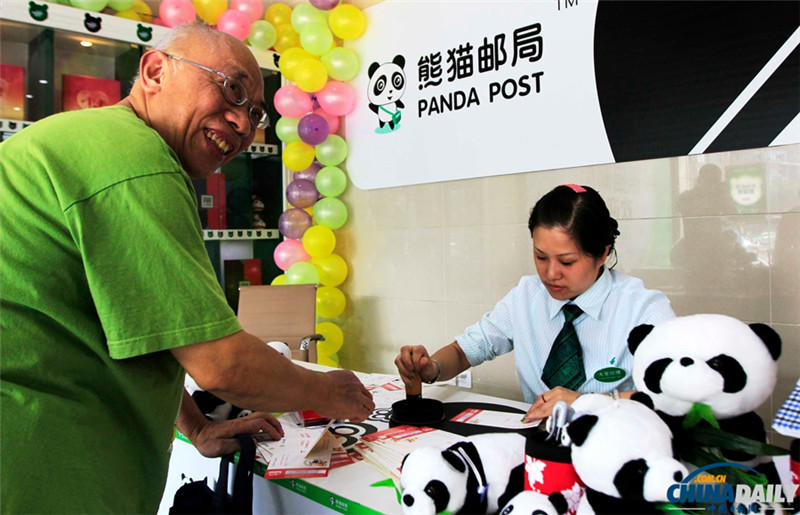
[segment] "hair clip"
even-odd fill
[[[586,191],[586,189],[579,185],[575,184],[566,184],[562,185],[571,188],[574,192],[579,193],[587,192]]]

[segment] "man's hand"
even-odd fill
[[[236,436],[237,434],[268,435],[277,441],[283,437],[283,430],[280,423],[273,415],[263,412],[255,412],[247,416],[235,419],[220,421],[212,421],[208,420],[203,424],[199,425],[194,433],[186,435],[195,447],[203,456],[211,458],[225,455],[242,450]]]
[[[335,370],[323,374],[328,381],[325,387],[325,391],[319,394],[329,400],[322,409],[315,410],[321,415],[333,419],[348,419],[352,422],[356,423],[364,421],[371,414],[375,407],[371,394],[352,371],[344,370]]]

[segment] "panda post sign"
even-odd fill
[[[594,0],[560,0],[485,2],[407,2],[389,0],[364,9],[372,29],[357,40],[344,43],[361,57],[362,68],[350,84],[357,95],[356,108],[346,117],[346,137],[349,144],[348,172],[354,186],[369,189],[746,148],[800,143],[800,56],[800,3],[720,2],[610,2]],[[708,23],[724,15],[726,23]]]

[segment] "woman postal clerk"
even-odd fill
[[[449,344],[430,355],[425,347],[420,345],[403,346],[395,360],[401,378],[408,384],[416,373],[427,383],[453,378],[466,369],[515,350],[515,363],[525,401],[532,404],[524,421],[549,417],[556,402],[564,401],[570,404],[582,393],[609,393],[617,391],[628,397],[632,391],[632,357],[627,346],[627,338],[632,328],[645,323],[654,325],[675,317],[667,297],[660,291],[646,289],[641,280],[606,267],[606,262],[619,233],[617,221],[611,217],[604,201],[592,187],[568,184],[556,187],[541,198],[531,210],[528,226],[532,238],[533,254],[537,275],[523,276],[518,283],[494,308]]]

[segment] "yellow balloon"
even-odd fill
[[[290,24],[291,20],[292,8],[285,4],[281,3],[272,3],[266,10],[264,19],[269,22],[275,27],[284,24]]]
[[[348,272],[348,267],[344,259],[340,256],[336,254],[331,254],[324,257],[311,259],[311,263],[316,266],[320,273],[320,283],[325,286],[338,286],[346,279]]]
[[[342,348],[344,336],[342,331],[334,322],[323,322],[316,325],[315,331],[325,337],[324,341],[318,341],[317,346],[317,351],[318,355],[329,356],[338,352]]]
[[[336,243],[335,235],[331,229],[322,225],[315,225],[308,228],[304,233],[302,239],[303,246],[307,253],[314,258],[321,258],[330,255],[334,250]]]
[[[135,0],[133,7],[127,10],[116,13],[116,16],[137,21],[144,21],[142,22],[152,23],[154,17],[153,17],[151,8],[142,0]]]
[[[316,292],[316,297],[317,315],[326,318],[334,318],[339,316],[344,312],[346,305],[346,297],[340,289],[330,286],[320,286]]]
[[[309,167],[313,162],[315,155],[315,148],[302,141],[296,141],[290,143],[285,146],[282,157],[283,162],[287,168],[293,171],[302,171]]]
[[[280,274],[273,279],[270,284],[273,285],[285,285],[287,284],[286,279],[286,275],[284,274]]]
[[[294,80],[297,86],[302,90],[309,93],[313,93],[322,89],[327,82],[328,77],[326,68],[320,60],[312,58],[307,58],[298,63],[294,70]]]
[[[144,21],[135,10],[134,8],[122,11],[118,11],[115,16],[135,21],[139,22]]]
[[[279,64],[279,68],[282,75],[288,80],[294,82],[294,73],[298,65],[305,59],[314,59],[314,56],[301,47],[293,47],[286,50],[280,55]]]
[[[366,28],[366,18],[362,11],[350,4],[341,4],[330,11],[329,22],[331,29],[335,36],[345,40],[355,39],[361,36],[364,32]]]
[[[228,8],[228,4],[227,0],[192,0],[192,3],[198,16],[209,25],[216,25],[220,17]]]
[[[273,47],[275,51],[281,54],[290,48],[301,46],[300,41],[300,36],[291,25],[289,22],[276,26],[276,41]]]
[[[317,358],[317,362],[318,364],[334,368],[339,368],[338,362],[330,356],[326,356],[318,355]]]

